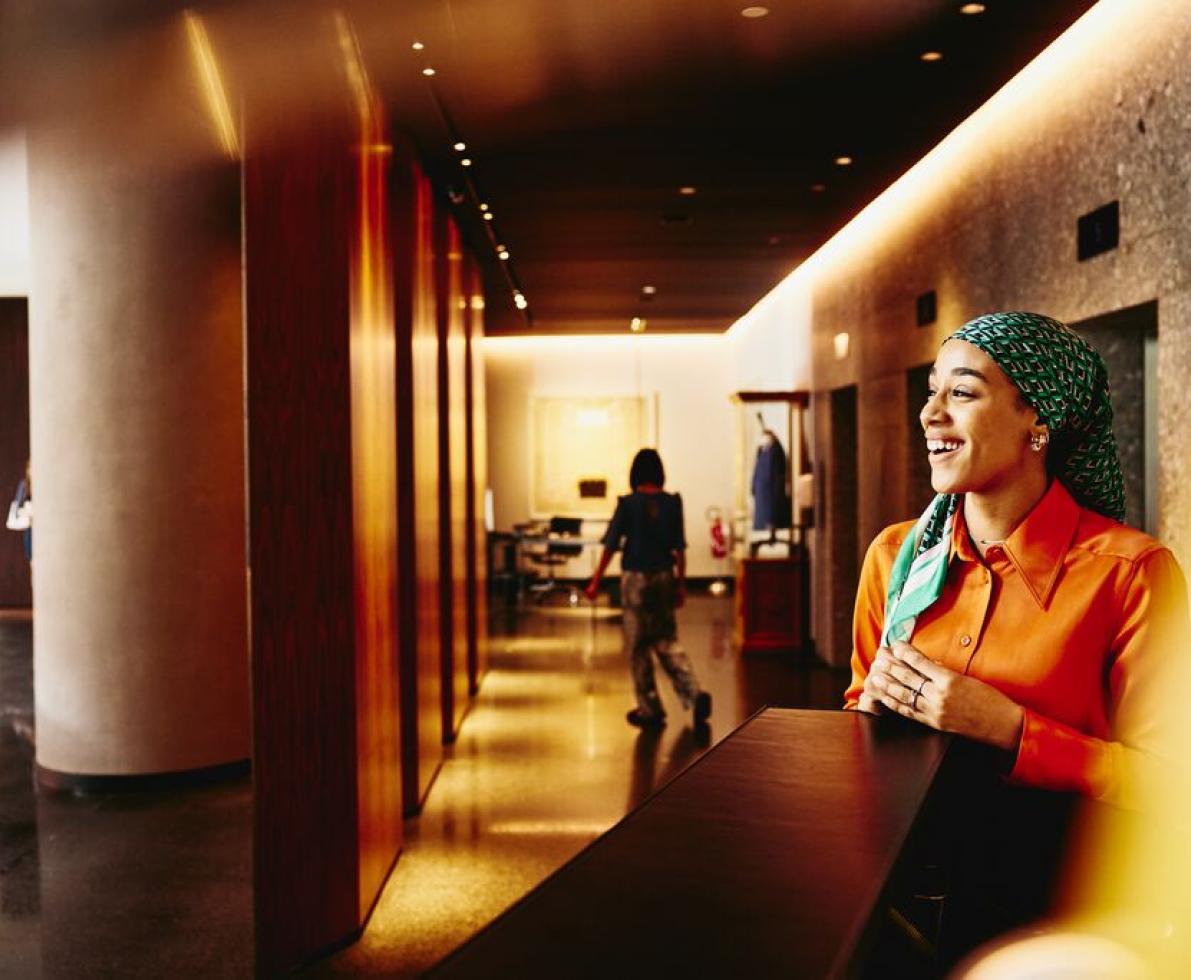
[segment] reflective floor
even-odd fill
[[[633,806],[765,704],[820,707],[837,706],[847,677],[820,665],[741,657],[731,648],[733,601],[699,596],[680,612],[680,635],[714,704],[710,733],[696,734],[663,675],[657,677],[670,722],[660,733],[639,732],[623,720],[632,700],[628,670],[621,652],[619,620],[612,609],[546,605],[494,625],[490,672],[430,792],[424,814],[405,824],[405,849],[360,942],[305,971],[312,977],[419,976],[628,812]],[[0,619],[0,977],[238,977],[251,975],[251,797],[248,782],[173,795],[76,798],[32,792],[31,623]]]

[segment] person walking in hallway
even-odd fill
[[[615,551],[622,550],[621,591],[625,648],[630,660],[637,704],[626,716],[629,723],[642,728],[659,727],[665,724],[665,714],[655,683],[653,661],[655,655],[669,677],[684,707],[692,710],[695,727],[703,727],[711,713],[711,694],[701,689],[687,654],[678,642],[675,610],[685,602],[685,535],[681,495],[664,492],[664,468],[658,452],[645,447],[636,454],[630,468],[629,481],[632,492],[620,497],[603,540],[604,549],[584,595],[594,602],[603,575]]]

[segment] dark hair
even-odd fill
[[[649,448],[644,448],[637,452],[631,465],[629,476],[630,487],[635,491],[641,484],[652,484],[660,487],[664,485],[665,478],[664,469],[661,459],[656,450]]]

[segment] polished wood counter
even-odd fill
[[[437,967],[434,976],[831,976],[845,974],[863,957],[875,913],[941,767],[950,740],[944,735],[851,712],[766,709],[750,720]]]

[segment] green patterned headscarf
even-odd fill
[[[1063,324],[1051,318],[1027,311],[989,314],[970,321],[948,338],[963,340],[982,350],[997,363],[1050,430],[1052,470],[1080,505],[1121,521],[1125,511],[1124,483],[1113,434],[1107,370],[1101,357],[1089,344]],[[909,640],[917,615],[939,598],[945,581],[954,519],[961,495],[937,495],[900,549],[893,566],[886,603],[882,646],[896,639]]]

